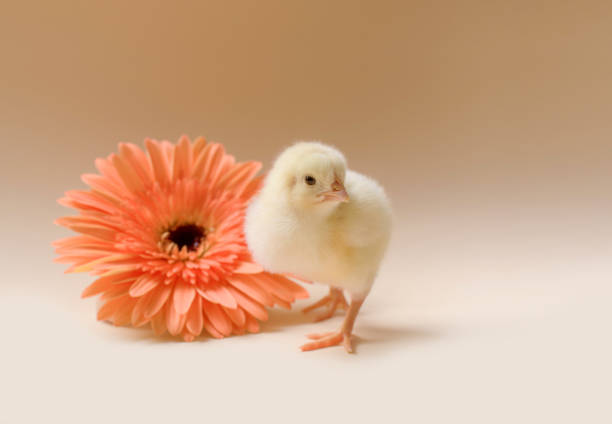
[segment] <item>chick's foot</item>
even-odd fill
[[[351,338],[351,334],[339,331],[337,332],[333,332],[317,334],[311,334],[307,335],[308,338],[315,341],[304,344],[300,347],[302,351],[309,351],[323,348],[338,345],[342,342],[347,353],[353,353],[353,348]]]
[[[311,334],[307,336],[310,339],[315,341],[300,346],[302,351],[307,351],[314,350],[337,345],[343,343],[345,350],[349,353],[353,353],[352,334],[353,329],[356,318],[366,296],[352,296],[352,300],[345,317],[341,330],[337,332],[315,334]]]

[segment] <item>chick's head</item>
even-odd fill
[[[350,201],[344,186],[346,171],[346,162],[344,156],[337,150],[329,146],[316,142],[302,142],[294,145],[284,151],[277,159],[269,177],[277,182],[276,189],[282,192],[289,203],[294,207],[312,215],[325,215],[331,213],[340,203]]]

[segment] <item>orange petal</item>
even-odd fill
[[[205,148],[202,166],[201,177],[202,180],[209,181],[212,185],[213,179],[225,153],[222,145],[215,143],[210,143]]]
[[[259,324],[256,319],[249,315],[247,315],[246,320],[246,327],[249,332],[253,333],[257,333],[260,329]]]
[[[254,274],[263,272],[264,270],[262,266],[258,264],[251,262],[241,262],[236,269],[233,270],[234,273],[241,274]]]
[[[210,322],[206,317],[205,313],[203,316],[203,326],[212,337],[217,338],[219,339],[224,337]]]
[[[279,290],[290,291],[294,299],[306,299],[310,297],[308,291],[304,288],[298,284],[278,274],[263,273],[256,276],[265,281],[271,286],[275,288],[274,292],[276,293]],[[280,296],[281,298],[285,298],[284,296]],[[291,301],[293,300],[286,299],[285,300]]]
[[[202,298],[196,297],[187,315],[186,326],[187,330],[194,335],[198,335],[202,332],[203,324]]]
[[[174,161],[173,170],[173,181],[177,181],[183,178],[191,176],[192,149],[190,141],[187,136],[183,135],[180,139],[175,149]]]
[[[131,281],[126,283],[121,283],[113,284],[113,287],[107,290],[100,296],[100,300],[106,300],[111,299],[118,296],[122,296],[126,294],[129,296],[128,292],[130,289]]]
[[[79,235],[77,236],[73,236],[57,240],[51,243],[57,249],[61,248],[66,249],[70,248],[91,247],[99,246],[100,247],[113,247],[113,244],[108,242],[83,235]]]
[[[244,310],[258,319],[264,321],[268,319],[268,314],[264,307],[233,287],[228,287],[228,289],[236,299],[239,306],[243,308]]]
[[[222,285],[213,283],[208,283],[201,289],[197,289],[198,293],[203,297],[209,301],[213,303],[217,303],[223,306],[230,308],[236,308],[237,304],[236,300],[229,291],[229,290]]]
[[[273,277],[269,277],[266,273],[257,274],[251,275],[253,281],[257,282],[258,285],[264,290],[287,302],[293,302],[295,298],[294,294],[290,288],[285,286],[281,283],[277,281],[273,280]]]
[[[207,142],[205,138],[203,137],[199,137],[194,140],[193,145],[193,157],[196,158],[199,156],[205,147]]]
[[[103,226],[98,225],[84,224],[74,225],[70,227],[71,230],[97,238],[110,241],[114,241],[117,233],[116,231]]]
[[[141,326],[145,324],[149,321],[149,318],[145,317],[144,313],[147,306],[150,302],[153,296],[154,292],[152,291],[138,298],[135,306],[132,311],[131,321],[133,326],[137,327]]]
[[[173,297],[173,301],[174,307],[178,314],[185,314],[189,309],[192,303],[196,293],[194,286],[190,284],[181,281],[176,284],[174,290]]]
[[[97,158],[95,161],[95,167],[99,170],[103,177],[109,181],[118,188],[120,189],[120,195],[122,196],[126,193],[123,193],[125,188],[120,176],[112,162],[112,159],[115,154],[111,154],[106,158]]]
[[[172,286],[168,285],[164,285],[159,287],[152,292],[152,297],[150,302],[145,309],[145,317],[149,318],[157,314],[162,308],[166,303],[172,291]]]
[[[81,190],[72,190],[65,193],[66,197],[64,198],[76,203],[80,209],[88,209],[104,213],[111,214],[115,213],[117,209],[115,204],[111,202],[106,198],[94,192]],[[62,204],[62,198],[58,202]]]
[[[263,290],[258,286],[246,275],[242,275],[240,276],[227,276],[226,278],[229,283],[236,288],[256,301],[267,306],[272,306],[273,303],[267,292]]]
[[[176,310],[173,302],[169,302],[166,306],[166,324],[168,332],[172,335],[178,335],[183,329],[186,318],[186,314],[179,314]]]
[[[100,298],[102,300],[108,300],[116,297],[125,295],[129,295],[128,291],[132,283],[128,282],[126,283],[116,283],[110,288],[104,291],[104,292]]]
[[[155,178],[162,187],[166,187],[170,181],[170,168],[167,156],[163,150],[162,145],[156,141],[150,139],[146,139],[145,144],[149,154]]]
[[[121,306],[116,309],[112,319],[114,324],[118,326],[123,326],[127,325],[131,322],[131,318],[133,310],[136,304],[138,299],[130,298],[132,297],[126,296],[124,302]]]
[[[97,265],[105,264],[107,268],[112,264],[116,264],[127,263],[129,266],[121,266],[118,268],[125,268],[128,270],[134,270],[134,268],[131,264],[134,258],[131,254],[118,254],[116,255],[105,256],[86,263],[79,264],[78,266],[74,268],[73,272],[85,272],[93,270]]]
[[[225,313],[228,315],[231,320],[236,326],[240,328],[244,327],[246,320],[246,315],[242,309],[240,308],[231,309],[227,308],[224,308]]]
[[[158,313],[153,317],[151,319],[151,326],[155,334],[159,336],[165,333],[167,329],[166,324],[165,308]]]
[[[241,193],[235,193],[243,199],[247,200],[254,196],[261,188],[265,175],[261,175],[253,178],[249,184],[245,187]]]
[[[223,336],[227,336],[231,334],[232,325],[230,320],[219,305],[205,301],[203,301],[203,310],[205,314],[210,322]]]
[[[117,182],[105,176],[94,174],[82,174],[80,179],[94,190],[97,195],[103,196],[112,203],[116,203],[125,195],[123,187]]]
[[[261,163],[253,161],[241,163],[235,166],[228,172],[220,178],[217,189],[224,189],[234,191],[234,189],[241,191],[237,186],[243,188],[249,183],[251,178],[261,169]]]
[[[282,308],[287,310],[291,310],[291,304],[288,302],[272,294],[270,296],[272,297],[274,304]]]
[[[121,156],[114,154],[111,155],[111,160],[125,186],[133,193],[138,193],[144,190],[144,185],[142,181],[136,172]]]
[[[95,295],[103,292],[111,288],[115,284],[128,281],[134,279],[142,274],[142,272],[138,270],[133,271],[114,273],[108,273],[97,279],[82,292],[81,297],[83,298]]]
[[[130,297],[127,295],[123,295],[109,300],[98,310],[97,315],[97,320],[109,320],[115,313],[126,301]]]
[[[140,148],[132,143],[119,143],[119,151],[120,155],[132,168],[138,175],[145,186],[151,182],[153,178],[150,164],[146,155]]]
[[[156,287],[159,283],[159,281],[155,279],[148,275],[143,275],[130,287],[129,294],[133,297],[138,297],[142,296],[150,291]]]
[[[69,263],[85,261],[90,261],[104,257],[110,256],[113,252],[109,249],[109,250],[96,248],[86,249],[71,248],[69,249],[56,249],[56,251],[60,256],[54,259],[55,262],[64,263]]]

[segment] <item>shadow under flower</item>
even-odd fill
[[[291,310],[275,308],[271,309],[268,309],[268,320],[264,322],[260,322],[260,332],[273,332],[280,331],[288,327],[291,327],[310,324],[314,322],[314,314],[306,314],[302,312],[300,308],[295,308]]]

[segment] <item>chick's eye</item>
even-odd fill
[[[306,184],[310,185],[314,185],[316,183],[316,179],[313,177],[309,175],[308,174],[305,178],[305,180]]]

